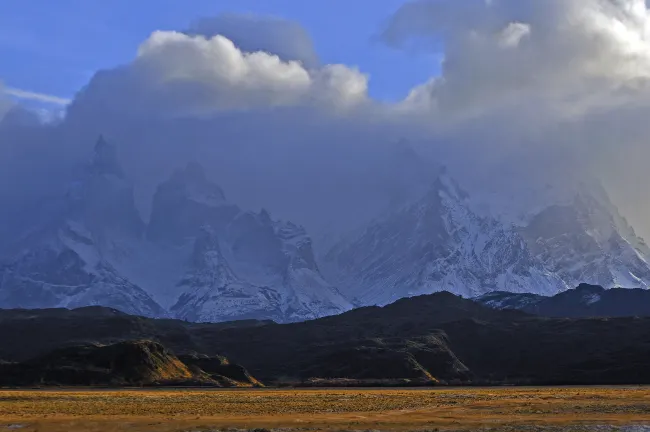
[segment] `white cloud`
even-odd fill
[[[430,40],[432,48],[444,43],[445,59],[441,75],[414,89],[402,106],[416,112],[426,111],[435,128],[441,130],[460,166],[472,166],[472,171],[483,171],[481,185],[487,185],[507,166],[517,181],[492,182],[506,188],[518,184],[568,183],[575,177],[593,176],[604,180],[624,210],[646,235],[650,234],[650,207],[644,185],[650,182],[647,165],[650,158],[650,127],[644,118],[650,113],[650,14],[644,0],[502,0],[484,1],[422,0],[406,4],[395,14],[383,35],[385,40],[394,46],[408,45],[412,40]],[[544,154],[546,164],[537,163]]]
[[[68,105],[71,101],[70,99],[52,95],[15,88],[10,87],[6,87],[2,90],[5,94],[19,99],[31,100],[50,104],[61,105]]]
[[[442,110],[469,112],[474,115],[494,110],[504,105],[514,105],[533,99],[538,103],[553,103],[554,107],[575,115],[577,109],[584,110],[599,104],[610,105],[613,92],[619,94],[623,88],[638,89],[640,82],[650,79],[650,22],[644,0],[507,0],[459,2],[423,0],[407,4],[395,16],[383,36],[389,43],[400,45],[415,37],[437,38],[444,40],[446,53],[442,76],[432,96]]]
[[[504,28],[499,37],[499,45],[504,48],[517,48],[523,39],[530,35],[531,28],[529,24],[528,24],[514,22],[509,24]]]
[[[193,36],[178,32],[156,31],[139,47],[137,56],[133,63],[122,68],[97,75],[75,101],[74,110],[90,109],[99,105],[121,111],[139,112],[148,115],[159,113],[175,115],[205,114],[218,111],[252,109],[268,107],[308,106],[319,105],[339,109],[365,102],[367,98],[367,77],[355,69],[340,65],[330,65],[308,70],[298,61],[284,61],[276,55],[264,52],[242,52],[232,41],[221,35],[207,37],[199,35]]]

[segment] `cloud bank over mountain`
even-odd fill
[[[402,101],[393,104],[376,101],[367,95],[372,79],[352,65],[330,65],[321,63],[307,33],[300,25],[277,18],[229,15],[197,21],[186,30],[154,32],[140,45],[130,63],[97,73],[72,101],[64,121],[44,132],[0,133],[0,168],[13,167],[5,177],[14,188],[0,188],[1,198],[12,197],[26,180],[34,195],[52,189],[52,173],[59,173],[63,183],[69,167],[86,158],[98,134],[103,133],[120,147],[120,155],[142,203],[148,202],[156,184],[185,162],[201,159],[210,176],[247,208],[265,207],[321,233],[344,231],[377,214],[390,199],[404,195],[417,183],[427,181],[427,172],[413,177],[413,163],[394,156],[404,141],[419,152],[432,173],[438,165],[445,165],[464,187],[484,198],[492,212],[527,213],[548,200],[557,199],[575,183],[600,178],[624,213],[644,236],[650,237],[650,206],[645,186],[650,180],[646,162],[650,160],[649,129],[650,28],[649,12],[643,0],[424,0],[407,3],[392,16],[380,37],[397,50],[415,42],[444,52],[442,73],[412,90]],[[140,207],[146,219],[148,212],[145,204]]]

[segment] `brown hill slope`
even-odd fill
[[[140,341],[127,341],[105,346],[94,344],[61,348],[48,353],[23,362],[0,364],[0,385],[9,386],[56,385],[109,386],[198,385],[226,387],[259,385],[259,383],[246,372],[231,376],[227,372],[215,378],[193,364],[183,362],[159,343],[144,340]]]

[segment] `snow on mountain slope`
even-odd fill
[[[532,253],[551,271],[556,274],[569,286],[576,286],[583,282],[608,288],[617,286],[632,287],[650,285],[650,267],[648,260],[647,247],[643,241],[636,236],[631,228],[609,201],[605,193],[595,188],[590,189],[584,188],[576,194],[572,203],[568,204],[551,206],[534,216],[528,225],[520,230]]]
[[[196,239],[191,261],[190,268],[187,273],[178,283],[178,287],[182,293],[177,302],[171,309],[175,316],[192,321],[221,321],[231,319],[244,319],[249,318],[262,319],[276,319],[283,318],[280,306],[281,294],[267,287],[259,287],[243,281],[235,275],[221,252],[219,239],[210,227],[205,227],[203,233]]]
[[[507,228],[495,220],[480,216],[471,210],[468,196],[443,172],[424,197],[371,224],[365,232],[351,241],[340,244],[327,254],[327,263],[330,271],[343,291],[353,297],[358,304],[385,304],[405,296],[411,296],[445,290],[468,296],[472,296],[497,289],[519,292],[551,293],[564,288],[563,283],[531,256],[523,239],[515,229]]]
[[[495,291],[550,295],[585,282],[597,284],[610,288],[616,286],[648,286],[650,282],[650,266],[648,262],[648,248],[613,206],[602,188],[584,185],[576,191],[573,200],[549,206],[527,218],[528,222],[522,226],[511,225],[476,210],[476,203],[443,173],[426,196],[413,204],[399,208],[372,223],[365,231],[335,246],[326,256],[327,273],[358,305],[385,304],[398,298],[444,290],[471,297]]]
[[[134,205],[132,188],[125,180],[117,162],[115,149],[100,138],[96,145],[94,159],[77,183],[72,185],[67,195],[60,206],[61,211],[42,227],[35,228],[20,244],[9,259],[5,259],[0,269],[0,306],[8,308],[78,307],[93,305],[109,306],[133,314],[151,316],[166,316],[165,311],[141,288],[123,277],[104,257],[104,251],[111,247],[118,239],[139,235],[143,228]]]
[[[185,272],[175,285],[180,297],[171,309],[176,316],[197,321],[218,321],[249,318],[272,319],[281,322],[303,320],[347,311],[351,306],[333,287],[324,280],[315,261],[311,241],[304,229],[292,223],[274,221],[264,209],[260,213],[246,212],[227,202],[222,191],[207,179],[204,172],[194,163],[183,170],[175,173],[169,181],[160,186],[154,198],[153,212],[148,237],[161,245],[193,243],[193,251]]]
[[[523,216],[517,224],[489,215],[443,171],[425,164],[406,146],[394,155],[400,170],[405,172],[388,191],[382,181],[378,194],[392,204],[380,217],[338,241],[317,261],[311,238],[301,226],[273,219],[267,211],[249,212],[228,201],[222,189],[210,181],[200,164],[192,163],[176,172],[155,191],[149,225],[142,222],[134,204],[133,187],[120,168],[115,147],[100,138],[96,144],[94,159],[70,186],[65,196],[42,207],[50,210],[19,240],[5,243],[0,264],[0,307],[71,307],[102,304],[136,315],[170,316],[199,321],[217,321],[252,318],[292,322],[340,313],[356,305],[386,304],[403,297],[445,290],[473,298],[491,291],[551,295],[583,282],[601,285],[647,287],[650,283],[650,249],[612,205],[603,189],[592,185],[564,191],[563,198],[552,204],[550,191],[543,207]],[[433,174],[435,179],[429,188],[422,188],[419,183]],[[335,208],[332,212],[347,212],[348,208]]]
[[[158,317],[175,316],[197,321],[218,321],[251,318],[273,319],[280,322],[302,320],[343,312],[352,306],[323,278],[314,258],[310,239],[302,228],[291,223],[274,221],[265,210],[259,213],[245,212],[227,201],[222,190],[208,180],[202,168],[194,163],[177,172],[159,187],[154,198],[151,220],[148,227],[142,222],[134,204],[132,185],[126,179],[118,162],[116,148],[100,138],[96,144],[94,159],[73,184],[48,222],[32,230],[4,259],[0,268],[0,307],[75,307],[91,305],[110,306],[128,313]]]

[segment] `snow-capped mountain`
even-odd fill
[[[337,282],[345,293],[350,293],[358,304],[387,304],[399,298],[445,290],[468,296],[472,296],[499,288],[504,290],[518,292],[555,292],[563,287],[562,281],[543,267],[530,253],[523,238],[516,229],[505,227],[494,219],[477,215],[471,208],[468,196],[443,172],[423,198],[374,222],[356,239],[339,245],[328,253],[327,260],[332,274],[338,276]]]
[[[550,206],[534,216],[527,225],[520,230],[529,248],[539,261],[543,262],[547,269],[557,275],[570,287],[585,283],[607,287],[637,287],[650,285],[650,273],[648,248],[612,205],[604,191],[597,186],[588,187],[582,186],[576,193],[572,202]]]
[[[637,237],[600,190],[591,195],[583,189],[572,203],[551,206],[531,217],[528,225],[516,226],[475,211],[476,203],[443,171],[426,195],[412,204],[400,207],[373,222],[362,232],[332,248],[326,255],[328,273],[343,292],[360,305],[387,304],[399,298],[445,290],[471,298],[495,290],[511,292],[550,295],[563,291],[584,281],[609,287],[620,286],[647,286],[650,282],[650,268],[643,241]]]
[[[175,316],[196,321],[214,321],[228,319],[256,318],[280,321],[299,321],[347,311],[351,306],[332,285],[325,282],[315,261],[311,241],[304,229],[289,222],[274,221],[267,211],[246,212],[227,202],[222,191],[208,180],[196,164],[191,164],[184,170],[173,175],[172,179],[161,186],[155,196],[149,238],[161,242],[192,242],[193,248],[185,274],[181,277],[176,286],[180,296],[171,309]]]
[[[103,305],[138,315],[177,317],[194,321],[218,321],[253,318],[287,322],[305,320],[340,313],[356,305],[386,304],[403,297],[445,290],[471,298],[493,291],[553,295],[584,282],[605,286],[649,287],[650,281],[650,250],[613,206],[602,188],[586,185],[564,195],[573,197],[535,210],[515,224],[485,211],[442,170],[430,172],[406,146],[395,157],[405,173],[387,193],[391,204],[381,216],[347,236],[332,236],[333,247],[316,258],[310,237],[302,226],[273,219],[267,211],[247,212],[228,200],[223,190],[209,179],[200,164],[192,163],[172,174],[154,193],[150,223],[144,223],[135,207],[133,187],[119,165],[116,148],[101,138],[96,143],[94,158],[60,198],[40,207],[49,211],[17,241],[4,242],[0,264],[0,307],[40,308]],[[420,179],[435,177],[429,188],[422,188]],[[346,212],[344,207],[331,212]]]
[[[134,314],[158,317],[172,316],[197,321],[218,321],[251,318],[273,319],[280,322],[302,320],[343,312],[351,307],[333,286],[324,281],[315,262],[310,239],[303,228],[288,222],[273,221],[267,211],[245,212],[227,201],[222,190],[208,180],[201,167],[194,163],[177,172],[159,187],[154,199],[150,224],[144,225],[134,204],[132,185],[126,179],[118,162],[116,148],[101,138],[96,144],[94,160],[72,185],[48,223],[33,229],[5,257],[0,268],[0,307],[11,308],[77,307],[91,305],[104,305]]]
[[[144,226],[135,208],[132,188],[125,179],[117,161],[115,149],[100,138],[96,145],[93,162],[70,188],[66,197],[61,200],[58,211],[48,223],[31,231],[0,267],[0,306],[8,308],[75,307],[97,305],[113,307],[128,313],[152,316],[166,316],[165,312],[146,291],[122,276],[104,256],[104,252],[121,239],[140,235]]]

